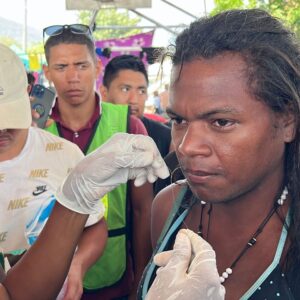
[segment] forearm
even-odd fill
[[[1,283],[0,286],[0,299],[3,300],[10,300],[9,296],[5,288]]]
[[[153,189],[151,184],[147,183],[139,188],[134,188],[137,194],[133,193],[133,230],[132,234],[133,238],[132,240],[134,263],[135,274],[134,281],[134,287],[136,290],[137,287],[144,269],[150,258],[152,253],[151,239],[150,232],[150,216],[152,201],[152,193]]]
[[[0,286],[0,299],[3,300],[9,300],[9,297],[5,288],[1,283],[4,281],[5,277],[5,273],[1,266],[0,267],[0,283],[1,281]]]
[[[77,244],[88,216],[76,213],[56,203],[52,213],[48,221],[36,242],[21,259],[8,273],[3,283],[11,299],[16,300],[20,299],[24,300],[29,299],[41,300],[51,299],[55,299],[65,279],[67,273]]]
[[[107,236],[108,236],[106,223],[104,218],[97,223],[89,227],[85,228],[79,242],[77,250],[73,258],[71,265],[70,272],[73,271],[80,272],[82,278],[83,278],[87,270],[97,261],[104,251],[107,240]]]
[[[151,242],[150,235],[150,222],[148,218],[147,214],[141,213],[134,213],[134,222],[133,239],[134,262],[135,270],[135,280],[138,285],[139,281],[144,269],[148,262],[151,256],[152,252]]]

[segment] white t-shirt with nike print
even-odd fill
[[[84,156],[78,146],[66,140],[51,134],[41,129],[30,127],[27,140],[22,152],[18,156],[11,160],[0,162],[0,250],[7,252],[23,249],[28,249],[35,239],[35,232],[39,232],[47,220],[55,201],[55,192],[68,173]],[[89,216],[88,225],[92,225],[98,221],[101,216]]]

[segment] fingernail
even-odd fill
[[[188,239],[187,235],[181,232],[178,232],[178,233],[176,237],[176,242],[178,242],[182,243],[187,241]]]

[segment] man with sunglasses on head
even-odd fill
[[[95,83],[101,71],[101,63],[96,54],[92,35],[88,26],[79,24],[71,25],[56,25],[45,28],[43,32],[45,53],[48,65],[44,67],[44,72],[47,79],[53,83],[57,94],[56,102],[53,108],[51,117],[54,121],[47,130],[77,144],[86,155],[100,146],[116,132],[124,132],[147,135],[147,131],[139,119],[130,115],[127,106],[102,103],[95,89]],[[130,295],[131,300],[135,298],[136,288],[143,270],[151,255],[150,232],[150,213],[153,196],[152,184],[147,183],[140,187],[136,187],[131,183],[122,185],[107,194],[102,200],[106,208],[106,216],[109,232],[108,242],[104,253],[100,259],[87,273],[84,279],[84,294],[82,299],[108,299],[126,297]]]

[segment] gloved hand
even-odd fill
[[[107,142],[84,158],[77,165],[70,173],[57,191],[57,201],[71,210],[84,214],[88,214],[104,212],[102,203],[99,199],[122,183],[126,183],[129,179],[135,179],[134,184],[137,186],[144,184],[147,180],[152,183],[159,177],[164,178],[169,177],[169,171],[160,154],[154,141],[148,136],[123,133],[117,133],[110,138]]]
[[[166,300],[203,300],[225,300],[225,289],[220,282],[219,275],[216,266],[215,252],[207,242],[190,230],[181,229],[178,233],[175,242],[173,250],[162,252],[158,254],[154,257],[154,263],[161,267],[157,271],[157,275],[153,283],[146,296],[146,300],[157,300],[161,299]]]

